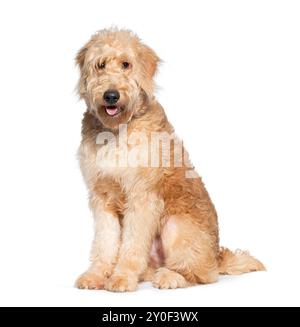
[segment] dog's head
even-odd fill
[[[108,128],[113,129],[118,128],[119,124],[127,123],[135,116],[142,114],[146,110],[148,101],[153,95],[154,85],[153,78],[156,71],[159,58],[152,49],[142,43],[138,37],[130,31],[126,30],[120,30],[114,29],[103,30],[94,35],[91,39],[77,54],[76,61],[79,66],[81,75],[78,87],[79,94],[86,102],[90,111]]]

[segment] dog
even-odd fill
[[[76,286],[81,289],[104,289],[117,292],[132,291],[136,290],[140,281],[151,281],[154,287],[161,289],[172,289],[217,282],[219,274],[239,274],[254,271],[265,270],[263,264],[246,252],[230,250],[219,246],[218,224],[216,211],[201,179],[196,173],[180,140],[174,133],[174,129],[168,120],[163,109],[154,96],[155,87],[154,78],[160,59],[152,49],[143,43],[133,32],[123,29],[111,28],[99,31],[81,48],[76,57],[80,72],[78,91],[80,98],[85,101],[87,108],[82,123],[82,139],[78,155],[83,176],[89,192],[89,203],[94,217],[95,233],[91,253],[91,264],[88,270],[77,279]]]

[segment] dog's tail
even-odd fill
[[[218,261],[219,267],[219,274],[237,275],[254,271],[262,271],[266,270],[265,266],[258,260],[253,257],[246,251],[237,250],[233,252],[226,248],[222,247],[220,249]]]

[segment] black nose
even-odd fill
[[[104,93],[103,97],[105,101],[109,104],[114,104],[119,100],[120,96],[119,92],[116,90],[108,90]]]

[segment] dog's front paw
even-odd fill
[[[109,291],[118,292],[134,291],[137,289],[138,285],[138,280],[135,276],[129,275],[125,274],[113,274],[107,281],[104,286],[105,289]]]
[[[104,287],[105,279],[106,279],[102,274],[98,274],[93,272],[88,271],[84,273],[77,279],[77,280],[75,284],[76,287],[80,289],[87,289],[94,290],[103,289]]]

